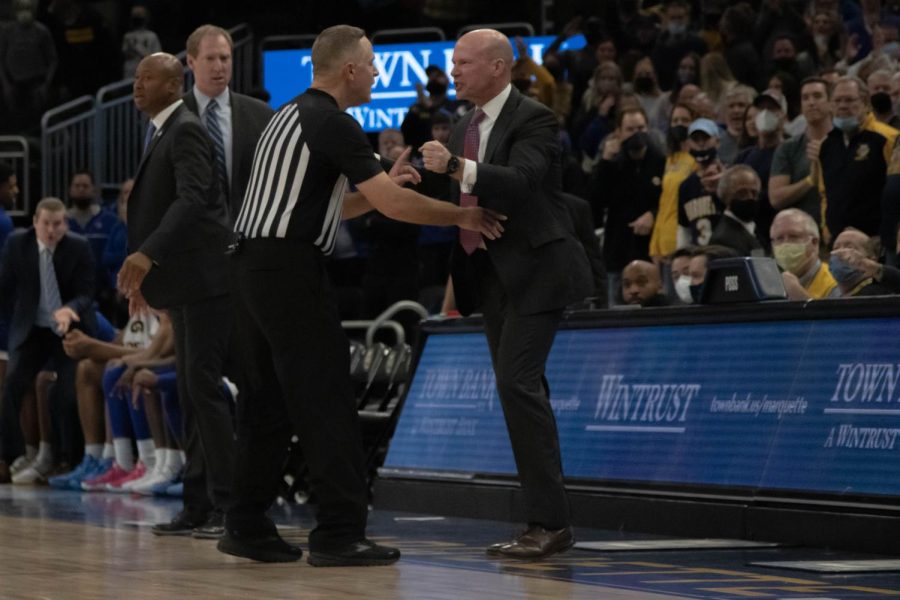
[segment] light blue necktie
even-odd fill
[[[49,322],[43,324],[55,330],[54,323],[52,316],[62,305],[62,303],[53,263],[53,255],[49,248],[45,248],[41,251],[40,270],[41,292],[41,304],[45,312]]]
[[[228,180],[224,138],[217,116],[219,107],[215,99],[211,99],[206,110],[206,124],[207,130],[214,144],[215,154],[216,171],[220,181],[220,185],[223,195],[228,196]]]

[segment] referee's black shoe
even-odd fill
[[[366,539],[332,549],[310,550],[307,561],[310,565],[318,567],[366,566],[383,566],[392,564],[400,559],[400,551],[395,548],[380,546]]]
[[[248,536],[242,536],[226,528],[224,535],[217,543],[217,548],[220,552],[260,562],[293,562],[299,560],[303,553],[299,546],[288,543],[275,532],[267,532],[260,535]]]
[[[154,535],[161,536],[191,536],[195,527],[203,526],[207,519],[207,515],[202,515],[192,514],[183,510],[176,515],[169,523],[160,523],[153,526],[151,530]]]

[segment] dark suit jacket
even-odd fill
[[[140,251],[150,257],[154,264],[144,281],[141,290],[148,303],[155,308],[166,308],[187,304],[226,293],[227,289],[225,252],[229,235],[225,205],[213,175],[213,146],[199,120],[185,105],[178,107],[156,134],[145,152],[136,174],[134,187],[128,203],[128,244],[130,252]]]
[[[481,205],[507,215],[502,237],[497,240],[485,240],[488,252],[512,307],[518,314],[528,315],[562,308],[591,294],[590,269],[583,249],[566,226],[566,207],[561,195],[560,148],[557,135],[557,119],[547,107],[519,93],[514,86],[489,136],[483,162],[478,164],[476,183],[472,191]],[[451,267],[457,306],[463,315],[471,314],[480,304],[476,276],[471,259],[458,244],[454,249]],[[448,144],[454,155],[462,155],[465,131],[474,111],[470,111],[455,127]],[[454,195],[458,198],[459,186],[454,184]]]
[[[34,227],[24,230],[15,231],[9,237],[0,260],[0,292],[5,300],[12,304],[9,339],[9,350],[14,351],[25,341],[34,325],[40,300],[40,272],[37,240]],[[95,328],[95,316],[93,310],[93,297],[95,289],[95,271],[93,254],[88,241],[78,234],[68,233],[59,242],[53,254],[53,263],[62,302],[78,313],[81,319],[81,328],[92,334]]]
[[[232,164],[231,183],[228,193],[228,207],[230,224],[234,223],[239,213],[250,176],[256,143],[274,112],[271,107],[259,100],[230,91],[232,139]],[[183,96],[185,104],[194,114],[198,114],[198,102],[192,90]]]
[[[566,203],[569,220],[567,227],[574,233],[584,250],[590,265],[593,287],[591,294],[596,297],[602,307],[606,308],[607,294],[607,273],[604,258],[601,251],[599,240],[594,232],[592,208],[588,201],[573,194],[563,193],[562,196]]]
[[[713,245],[719,245],[734,249],[740,256],[763,256],[764,252],[760,241],[753,235],[739,222],[728,215],[723,215],[716,226],[708,244]]]

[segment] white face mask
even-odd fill
[[[674,285],[677,296],[683,302],[690,305],[693,301],[690,289],[691,283],[691,277],[687,275],[683,275],[676,278]]]
[[[770,133],[776,130],[780,122],[779,116],[774,112],[767,109],[759,112],[755,118],[755,124],[759,132],[764,133]]]

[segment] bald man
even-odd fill
[[[451,271],[456,303],[462,315],[481,310],[500,397],[521,484],[528,529],[513,541],[491,545],[487,555],[526,559],[543,557],[567,550],[574,542],[562,472],[558,436],[544,368],[564,307],[591,294],[590,268],[583,249],[566,226],[566,206],[561,194],[560,156],[556,118],[550,110],[510,86],[512,55],[510,40],[497,31],[484,29],[465,34],[454,47],[452,72],[458,97],[476,105],[455,127],[447,147],[435,141],[422,146],[425,169],[450,176],[461,206],[483,206],[508,216],[502,238],[494,239],[462,232],[453,252]]]
[[[629,305],[652,306],[664,306],[669,304],[667,297],[662,293],[663,289],[659,267],[650,262],[639,260],[634,260],[623,269],[622,276],[622,292],[625,303]]]
[[[218,192],[213,145],[199,119],[182,102],[183,67],[176,57],[159,52],[142,59],[136,71],[133,88],[135,106],[149,118],[144,150],[127,208],[128,254],[118,275],[118,289],[128,298],[132,314],[147,307],[168,310],[174,327],[180,401],[184,417],[184,448],[188,458],[184,478],[184,509],[172,521],[152,528],[156,535],[193,535],[197,537],[217,537],[223,533],[223,511],[229,498],[233,456],[233,428],[228,401],[220,391],[221,375],[231,319],[226,275],[227,215],[224,197]]]

